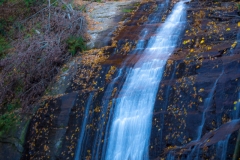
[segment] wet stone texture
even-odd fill
[[[226,150],[226,159],[232,159],[239,127],[239,122],[231,123],[232,120],[237,118],[233,116],[237,111],[239,95],[240,59],[240,47],[237,38],[239,28],[236,5],[232,2],[216,2],[216,3],[193,1],[188,4],[186,29],[179,41],[179,45],[167,62],[156,100],[152,122],[152,129],[149,148],[149,159],[157,159],[171,157],[186,159],[190,153],[194,159],[195,155],[202,159],[221,159],[216,151],[222,148],[218,142],[226,138],[224,131],[227,127],[231,126],[229,137]],[[156,30],[164,21],[175,3],[169,3],[168,7],[161,8],[162,0],[142,3],[134,14],[128,16],[128,21],[114,33],[114,37],[110,46],[88,51],[79,57],[75,66],[75,73],[71,78],[63,94],[51,95],[37,111],[30,124],[23,159],[73,159],[77,153],[79,139],[83,130],[80,154],[82,159],[101,159],[104,155],[107,138],[109,133],[107,128],[111,121],[111,107],[120,90],[125,79],[129,68],[135,64],[139,58],[150,37],[154,35]],[[203,113],[205,113],[205,122],[201,131],[201,136],[198,140],[199,131],[198,129],[202,122]],[[139,39],[141,39],[143,48],[136,49]],[[199,145],[199,154],[191,153],[193,149],[198,150]],[[210,101],[207,110],[205,110],[208,97]],[[83,123],[87,116],[86,124]],[[144,34],[147,29],[147,35]]]
[[[217,130],[215,140],[209,138],[204,140],[209,142],[212,141],[211,145],[207,146],[201,141],[193,145],[187,145],[197,140],[199,133],[201,133],[201,137],[217,129],[229,121],[239,118],[239,112],[237,113],[237,108],[239,96],[240,58],[238,51],[239,46],[237,36],[239,30],[237,9],[233,2],[220,2],[216,3],[204,2],[193,2],[189,3],[188,14],[188,23],[180,45],[169,59],[165,69],[164,77],[160,85],[153,118],[153,125],[150,148],[150,159],[165,157],[185,159],[189,158],[193,160],[196,156],[201,159],[221,159],[222,153],[226,152],[226,159],[232,159],[237,137],[238,129],[232,131],[227,142],[226,149],[221,149],[225,146],[220,146],[219,141],[225,140],[227,136],[221,133],[227,130]],[[205,122],[200,132],[198,127],[201,126],[204,112],[205,112]],[[210,96],[210,104],[205,104]],[[235,118],[232,114],[238,114]],[[198,146],[200,149],[197,155]],[[204,109],[208,106],[208,110]]]
[[[77,144],[83,130],[84,130],[83,139],[81,145],[82,146],[80,153],[82,159],[99,159],[102,155],[104,137],[111,104],[113,103],[111,99],[117,96],[126,76],[128,67],[133,65],[135,57],[129,58],[135,47],[138,39],[138,35],[140,35],[143,27],[142,25],[150,19],[157,12],[156,7],[161,6],[162,1],[139,4],[137,11],[133,14],[125,15],[128,21],[121,27],[116,30],[111,46],[104,47],[100,49],[93,49],[76,58],[74,65],[70,66],[68,70],[71,73],[65,73],[59,86],[53,85],[51,93],[43,98],[43,105],[39,107],[32,119],[30,124],[22,158],[23,160],[30,159],[74,159],[76,152]],[[120,78],[116,80],[111,90],[107,91],[107,88],[117,75],[123,63],[127,58],[129,60]],[[131,33],[130,26],[134,26],[138,23],[134,32],[136,37],[132,38]],[[87,118],[86,126],[83,126],[83,122],[86,116],[85,113],[89,107]],[[158,25],[154,24],[151,26],[152,32],[157,29]],[[102,105],[107,94],[108,100],[106,105]],[[92,96],[92,100],[88,104],[88,99]],[[160,13],[168,14],[163,9]],[[64,79],[68,79],[66,83]],[[128,33],[126,35],[122,33]]]

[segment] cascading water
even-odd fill
[[[157,30],[156,36],[150,39],[147,48],[140,59],[132,69],[130,69],[125,82],[116,100],[115,106],[113,106],[114,110],[113,118],[111,122],[109,139],[107,142],[107,151],[104,159],[111,160],[148,159],[148,147],[151,128],[152,113],[159,84],[161,80],[165,65],[168,58],[176,46],[178,38],[184,27],[180,26],[180,25],[184,24],[186,16],[185,1],[181,1],[176,4],[171,15],[167,19],[161,28]]]
[[[219,141],[217,144],[217,154],[219,159],[224,160],[226,159],[227,151],[227,147],[229,139],[231,135],[231,134],[227,136],[225,140]],[[234,120],[238,119],[239,118],[240,108],[240,103],[239,101],[240,97],[240,93],[239,93],[237,102],[235,106],[234,105],[234,110],[233,110],[231,119]]]
[[[106,91],[105,92],[102,103],[103,107],[101,114],[102,115],[106,114],[108,105],[110,101],[111,95],[116,82],[120,79],[122,75],[125,70],[124,65],[123,66],[121,69],[119,69],[117,77],[114,78],[108,86]],[[97,157],[99,156],[99,152],[101,145],[97,142],[101,141],[103,135],[98,133],[102,133],[104,129],[104,125],[106,121],[106,116],[102,117],[100,122],[98,123],[98,127],[99,131],[97,132],[93,148],[94,148],[93,151],[92,155],[94,156],[94,159],[101,159]],[[144,39],[148,33],[148,31],[145,27],[140,33],[141,37],[137,44],[135,50],[134,48],[133,54],[134,54],[143,49],[144,49],[144,43],[145,43]],[[104,159],[104,152],[106,149],[106,145],[104,142],[103,150],[102,159]],[[108,131],[109,126],[109,122],[108,122],[106,127],[106,131]],[[111,109],[109,117],[111,117],[112,109]],[[105,140],[107,137],[107,133],[104,138]],[[124,62],[125,63],[127,60]],[[119,85],[118,87],[120,87]],[[114,101],[113,99],[112,101]]]
[[[202,118],[200,126],[198,128],[197,137],[195,141],[201,140],[200,139],[202,135],[203,128],[205,124],[206,117],[206,113],[208,112],[211,107],[213,97],[214,93],[215,90],[218,82],[222,75],[223,75],[224,71],[224,69],[222,72],[216,80],[208,96],[204,101],[204,109],[202,114]],[[197,144],[192,150],[188,157],[188,160],[197,159],[198,159],[199,150],[199,146]],[[194,159],[194,155],[195,153],[195,157]]]
[[[94,142],[92,149],[92,158],[95,159],[105,159],[105,158],[107,143],[105,143],[105,140],[108,139],[109,126],[111,122],[112,121],[107,121],[106,116],[100,118],[100,120],[98,124],[98,131],[96,134]],[[125,65],[130,59],[130,57],[123,62],[121,69],[118,71],[118,75],[108,86],[106,92],[104,95],[104,98],[102,102],[103,109],[101,111],[101,115],[106,115],[107,111],[108,103],[110,102],[111,94],[113,90],[114,86],[120,88],[121,88],[121,85],[116,85],[115,83],[120,80],[121,81],[125,79],[126,78],[120,76],[123,75],[126,71],[127,73],[129,69],[125,67]],[[146,41],[145,39],[149,32],[148,28],[144,28],[139,35],[141,37],[140,38],[137,43],[136,48],[130,53],[133,54],[141,54],[144,49],[146,45]],[[157,10],[153,17],[149,17],[149,21],[145,24],[150,24],[158,21],[155,19],[161,19],[161,15],[167,7],[169,3],[169,0],[165,0],[160,6],[160,9]],[[108,119],[110,120],[112,116],[113,108],[111,108]],[[101,140],[102,142],[103,137],[102,132],[103,134],[103,132],[105,128],[104,143],[102,147]],[[111,103],[114,104],[115,100],[114,98]],[[106,120],[107,124],[105,127]],[[98,156],[101,155],[101,157]]]
[[[105,114],[107,111],[108,106],[110,101],[111,96],[116,80],[117,82],[120,77],[121,77],[122,73],[122,69],[121,68],[118,72],[118,74],[108,86],[107,89],[104,94],[102,102],[103,108],[101,112],[101,115]],[[106,116],[102,117],[101,118],[99,124],[98,122],[98,127],[99,131],[96,133],[96,137],[94,145],[95,151],[94,149],[93,156],[95,155],[94,159],[98,159],[98,153],[100,148],[100,144],[96,142],[100,140],[101,140],[103,135],[101,133],[103,132],[104,128],[104,124],[106,121]],[[107,127],[108,129],[108,126]]]
[[[93,97],[94,94],[92,92],[89,96],[86,107],[85,108],[84,119],[81,126],[82,126],[80,134],[78,141],[78,143],[75,154],[75,158],[73,159],[77,160],[79,159],[81,151],[82,143],[84,136],[87,133],[85,132],[87,121],[88,121],[89,113],[90,106],[92,101]]]
[[[162,10],[166,10],[164,9],[168,8],[169,2],[169,0],[165,0],[165,2],[160,4],[160,7],[159,5],[158,9],[160,12],[155,13],[154,13],[151,15],[150,14],[150,18],[152,16],[155,17],[151,19],[149,23],[151,24],[156,23],[160,23],[161,22],[162,14],[160,17],[159,13],[161,13]]]
[[[228,135],[225,140],[219,141],[217,144],[217,150],[216,148],[217,152],[217,155],[220,160],[225,160],[226,159],[227,147],[230,136],[231,135]]]
[[[148,31],[146,28],[142,30],[140,34],[141,35],[142,35],[140,39],[139,41],[138,39],[138,42],[134,51],[136,52],[140,50],[144,49],[145,42],[144,38],[147,36],[148,32]]]
[[[103,147],[101,143],[102,139],[107,139],[107,134],[102,136],[102,132],[106,129],[106,133],[107,132],[109,127],[109,123],[106,116],[101,116],[97,126],[98,130],[93,141],[92,151],[91,156],[92,154],[92,159],[100,159],[104,159],[105,152],[106,148],[106,144],[105,142]],[[122,64],[123,67],[117,71],[117,75],[111,82],[108,86],[103,96],[102,105],[102,107],[100,115],[106,115],[109,102],[110,102],[111,95],[113,91],[114,87],[122,88],[121,87],[121,85],[116,85],[116,82],[122,79],[124,79],[122,76],[127,69],[124,66],[128,59]],[[137,44],[135,49],[133,50],[131,54],[136,54],[142,51],[146,45],[145,37],[147,36],[149,32],[147,28],[144,28],[139,35],[140,37]],[[78,143],[75,154],[75,160],[80,159],[85,156],[82,152],[81,149],[84,144],[83,145],[83,140],[81,137],[82,134],[86,134],[85,131],[85,125],[81,125],[81,132],[79,138]],[[162,7],[168,4],[168,0],[165,1],[167,2],[163,2]],[[157,17],[155,16],[150,18],[150,23]],[[158,13],[163,12],[164,8],[163,8],[159,11],[157,11]],[[101,157],[99,157],[99,152],[103,152],[102,153]],[[109,119],[111,116],[112,110],[111,110],[109,115]],[[107,122],[107,126],[104,124]],[[88,122],[86,123],[90,123],[92,122]],[[158,17],[160,17],[159,14]],[[85,124],[84,121],[83,124]],[[114,101],[113,99],[112,102]],[[103,151],[100,150],[102,149]]]
[[[144,28],[140,33],[141,37],[137,44],[135,49],[134,50],[132,54],[135,54],[143,49],[144,49],[145,42],[144,38],[146,37],[148,33],[148,29]],[[118,73],[121,73],[113,80],[108,87],[107,91],[111,91],[112,92],[114,84],[116,83],[117,79],[119,79],[123,71],[125,71],[125,69],[124,64],[129,60],[126,60],[123,64],[121,69],[120,69]],[[110,100],[111,96],[108,96],[102,103],[105,109],[106,107],[107,109],[108,104]],[[98,157],[100,148],[100,144],[99,143],[96,150],[98,151],[95,153],[92,154],[95,155],[95,159],[99,159]],[[105,156],[106,146],[108,144],[104,143],[103,148],[103,152],[101,158],[102,159],[104,159]],[[108,121],[106,128],[106,132],[108,132],[110,123],[110,121]],[[111,108],[109,116],[109,119],[111,119],[112,115],[113,109]],[[98,137],[95,142],[96,142],[102,139],[100,138],[102,137]],[[104,140],[105,139],[107,139],[108,134],[105,134]],[[115,103],[115,99],[113,99],[112,101],[113,105]],[[105,113],[106,113],[106,110],[102,112]],[[105,123],[105,121],[102,121],[102,123]],[[107,102],[104,101],[108,100],[107,101]],[[94,148],[96,148],[95,146]],[[103,127],[102,128],[103,130]]]

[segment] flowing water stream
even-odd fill
[[[227,148],[229,139],[231,135],[230,133],[225,139],[226,140],[222,140],[217,143],[217,154],[219,159],[224,160],[226,159],[227,153]],[[238,95],[238,99],[233,111],[232,112],[231,120],[233,120],[231,121],[235,120],[239,119],[240,109],[240,101],[239,103],[240,96],[240,92]]]
[[[113,107],[114,108],[113,119],[111,120],[110,133],[107,143],[107,151],[104,159],[111,160],[148,159],[148,152],[149,140],[151,129],[152,113],[159,84],[161,80],[165,65],[168,58],[170,56],[177,44],[178,39],[184,28],[182,25],[184,24],[186,16],[186,11],[184,2],[182,1],[177,3],[172,12],[165,22],[162,27],[157,30],[156,36],[151,38],[139,61],[135,65],[134,67],[129,70],[127,77]]]
[[[144,39],[148,32],[147,28],[143,29],[142,33],[135,50],[134,49],[133,54],[141,54],[140,58],[136,64],[128,70],[124,65],[119,69],[116,77],[108,86],[103,97],[101,115],[106,115],[109,105],[110,99],[113,105],[110,110],[108,117],[104,116],[99,119],[98,126],[92,149],[92,159],[121,160],[125,160],[132,159],[136,160],[145,159],[149,159],[148,154],[149,140],[151,133],[151,128],[152,114],[158,89],[164,70],[166,62],[177,45],[178,40],[185,27],[186,15],[185,1],[179,1],[174,7],[171,14],[168,17],[163,25],[156,30],[155,36],[151,37],[146,47]],[[75,160],[80,159],[85,155],[81,155],[81,150],[83,138],[87,121],[86,116],[82,123],[82,128],[78,142],[78,145],[76,149]],[[118,94],[117,98],[111,100],[112,92],[115,86],[122,88]],[[115,84],[121,78],[123,73],[126,73],[126,77],[124,83],[119,86]],[[170,1],[166,0],[158,9],[161,14]],[[148,23],[153,23],[158,20],[160,15],[155,14],[155,16]],[[86,108],[85,115],[87,114],[90,103],[89,101]],[[99,143],[103,138],[104,140],[103,147],[101,143]],[[88,100],[92,99],[91,94]],[[103,131],[108,134],[103,135]]]
[[[86,127],[89,116],[89,112],[91,104],[93,97],[93,93],[91,93],[88,99],[87,103],[85,107],[85,112],[83,121],[81,125],[82,126],[81,129],[80,135],[78,141],[78,143],[75,155],[75,160],[78,160],[80,156],[81,150],[82,144],[81,146],[84,136],[85,138],[86,132]]]
[[[206,119],[206,115],[209,110],[210,109],[212,105],[212,101],[216,87],[219,80],[222,76],[224,72],[224,69],[222,72],[216,80],[211,90],[208,95],[208,96],[204,101],[204,109],[202,115],[201,123],[199,127],[198,126],[197,135],[196,141],[200,140],[200,139],[202,136],[203,132],[203,128],[205,124]],[[197,160],[199,158],[199,154],[200,148],[199,146],[195,146],[192,150],[190,154],[188,156],[188,160],[196,159]]]
[[[196,1],[186,0],[159,0],[143,2],[137,7],[137,11],[127,17],[123,28],[119,28],[113,38],[118,42],[101,49],[88,52],[73,60],[74,66],[68,69],[70,74],[64,86],[64,94],[54,94],[59,88],[52,87],[54,93],[50,93],[43,97],[44,103],[32,117],[27,130],[25,143],[22,155],[24,160],[29,159],[49,159],[100,160],[133,160],[164,159],[171,160],[230,159],[239,153],[237,133],[240,127],[240,55],[239,31],[236,42],[232,36],[236,33],[236,29],[239,25],[234,13],[229,13],[230,17],[223,17],[223,22],[214,18],[216,14],[208,10],[210,6],[217,10],[217,14],[223,11],[227,14],[227,10],[217,4],[206,1],[200,4]],[[215,28],[216,24],[220,25],[221,41],[216,38]],[[13,148],[20,153],[22,144]],[[17,144],[21,142],[17,139]]]

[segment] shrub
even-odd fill
[[[0,35],[0,59],[4,58],[6,54],[7,49],[11,48],[10,47],[10,44],[8,42],[4,37]]]
[[[126,13],[130,13],[134,10],[130,9],[123,9],[122,11]]]
[[[0,5],[1,5],[5,2],[7,1],[5,0],[0,0]]]
[[[81,51],[81,52],[86,50],[87,48],[85,44],[84,39],[81,37],[71,37],[67,40],[68,48],[69,48],[69,52],[73,55],[74,55],[78,52],[76,51]]]
[[[238,10],[239,12],[240,10],[240,3],[237,4]]]
[[[24,26],[24,29],[18,29],[14,34],[14,41],[11,42],[12,49],[12,53],[0,60],[0,109],[4,108],[15,99],[19,99],[21,104],[22,110],[27,112],[30,107],[44,92],[49,83],[58,72],[62,64],[69,58],[69,54],[66,54],[69,50],[73,56],[78,51],[82,51],[86,49],[83,38],[86,25],[85,21],[81,12],[73,10],[72,12],[62,10],[60,6],[51,6],[50,10],[51,16],[49,22],[48,16],[41,16],[50,14],[48,8],[42,10],[30,18],[20,22],[19,26]],[[1,42],[7,44],[4,38]],[[6,52],[6,47],[1,50]],[[68,38],[72,35],[77,37]]]
[[[10,113],[8,112],[0,116],[0,136],[1,136],[9,132],[11,128],[12,128],[17,125],[17,122],[19,118],[18,117],[15,113]]]

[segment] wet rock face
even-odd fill
[[[239,45],[236,41],[239,28],[236,7],[233,3],[218,3],[191,1],[188,5],[188,22],[185,26],[186,30],[179,42],[179,44],[165,66],[165,71],[159,88],[153,115],[151,136],[149,150],[149,159],[166,158],[169,152],[175,153],[175,157],[186,159],[188,155],[196,145],[191,143],[198,138],[199,133],[198,129],[202,122],[203,113],[205,113],[205,121],[201,133],[201,137],[211,132],[215,133],[217,141],[206,147],[201,147],[198,157],[205,159],[219,159],[217,152],[218,147],[217,142],[224,139],[224,134],[221,134],[224,129],[223,125],[227,123],[235,112],[238,99],[240,70],[240,62]],[[78,141],[82,134],[82,140],[80,154],[82,159],[100,159],[104,152],[104,144],[108,136],[107,127],[111,122],[111,106],[121,89],[129,68],[134,65],[141,55],[143,48],[135,50],[138,41],[144,34],[144,28],[148,29],[148,33],[142,40],[142,46],[145,47],[149,38],[154,35],[157,28],[163,23],[165,18],[171,12],[172,2],[165,9],[161,8],[163,1],[155,1],[141,4],[136,13],[131,16],[126,24],[116,33],[111,46],[96,50],[91,50],[77,60],[76,68],[69,83],[64,84],[64,94],[49,96],[45,103],[37,112],[31,121],[24,153],[22,159],[74,159],[78,145]],[[237,133],[236,125],[228,141],[226,156],[228,160],[233,155]],[[210,103],[205,111],[207,100],[210,96]],[[123,67],[122,73],[117,79],[119,71]],[[181,150],[180,146],[191,146]],[[87,121],[85,127],[83,122],[87,116]],[[88,99],[92,96],[92,100],[88,104]],[[89,107],[88,115],[84,115]],[[216,130],[222,126],[223,130]],[[108,90],[109,85],[113,88]],[[160,17],[153,19],[156,15]],[[113,86],[110,84],[115,81]]]
[[[29,126],[27,137],[27,142],[25,146],[25,150],[22,156],[22,160],[35,158],[44,159],[53,159],[60,154],[61,145],[66,133],[70,119],[72,109],[76,102],[77,97],[77,93],[70,93],[55,99],[44,102],[46,103],[42,107],[41,106],[33,117]]]
[[[188,14],[188,24],[181,43],[169,60],[164,73],[164,78],[161,82],[154,113],[152,135],[151,134],[150,157],[153,159],[159,157],[165,157],[169,152],[174,153],[176,159],[177,157],[185,159],[191,154],[193,159],[195,156],[205,159],[220,159],[221,155],[217,152],[219,143],[218,142],[227,138],[218,134],[218,141],[208,146],[201,148],[198,155],[192,151],[195,146],[190,147],[180,151],[176,148],[186,145],[198,139],[198,135],[201,134],[201,137],[210,132],[218,128],[229,121],[234,119],[233,115],[236,111],[236,102],[239,98],[240,57],[238,51],[237,35],[239,30],[236,8],[234,2],[223,3],[198,2],[194,2],[189,3]],[[232,159],[237,136],[237,130],[228,138],[226,151],[226,159]],[[204,117],[205,121],[202,129],[199,132],[199,127],[203,122],[203,113],[205,113]],[[206,105],[208,98],[211,98],[210,103]],[[209,94],[214,89],[212,95]],[[213,87],[216,82],[216,88]],[[210,108],[205,110],[207,106]]]
[[[45,100],[43,105],[41,106],[33,117],[29,126],[27,138],[22,159],[74,159],[78,141],[81,135],[81,131],[85,129],[81,152],[82,159],[92,159],[94,157],[100,157],[103,149],[102,142],[103,141],[110,108],[108,106],[104,108],[102,104],[107,87],[117,74],[120,67],[136,45],[135,39],[126,38],[126,34],[124,38],[120,31],[115,32],[116,36],[111,46],[105,47],[101,49],[91,50],[75,60],[75,64],[68,70],[72,72],[67,76],[62,76],[71,81],[67,83],[63,79],[59,84],[59,89],[57,85],[53,85],[54,90],[48,95],[43,98]],[[128,26],[132,26],[138,23],[138,19],[144,16],[149,16],[155,11],[152,6],[152,4],[160,4],[161,0],[156,2],[144,3],[141,5],[136,13],[131,16],[129,14],[129,21],[123,29],[131,35]],[[126,70],[125,70],[122,76],[113,87],[110,94],[111,100],[115,97],[120,89],[125,78]],[[89,114],[85,115],[88,98],[93,94],[92,102],[89,105]],[[82,126],[86,115],[88,119],[86,126]],[[141,29],[135,31],[136,36],[141,33]],[[148,20],[142,18],[139,23],[143,23]],[[128,65],[134,65],[130,60]],[[157,29],[156,24],[152,29]],[[100,119],[103,123],[99,124]],[[103,132],[99,132],[101,128]],[[112,103],[112,100],[107,103]]]

